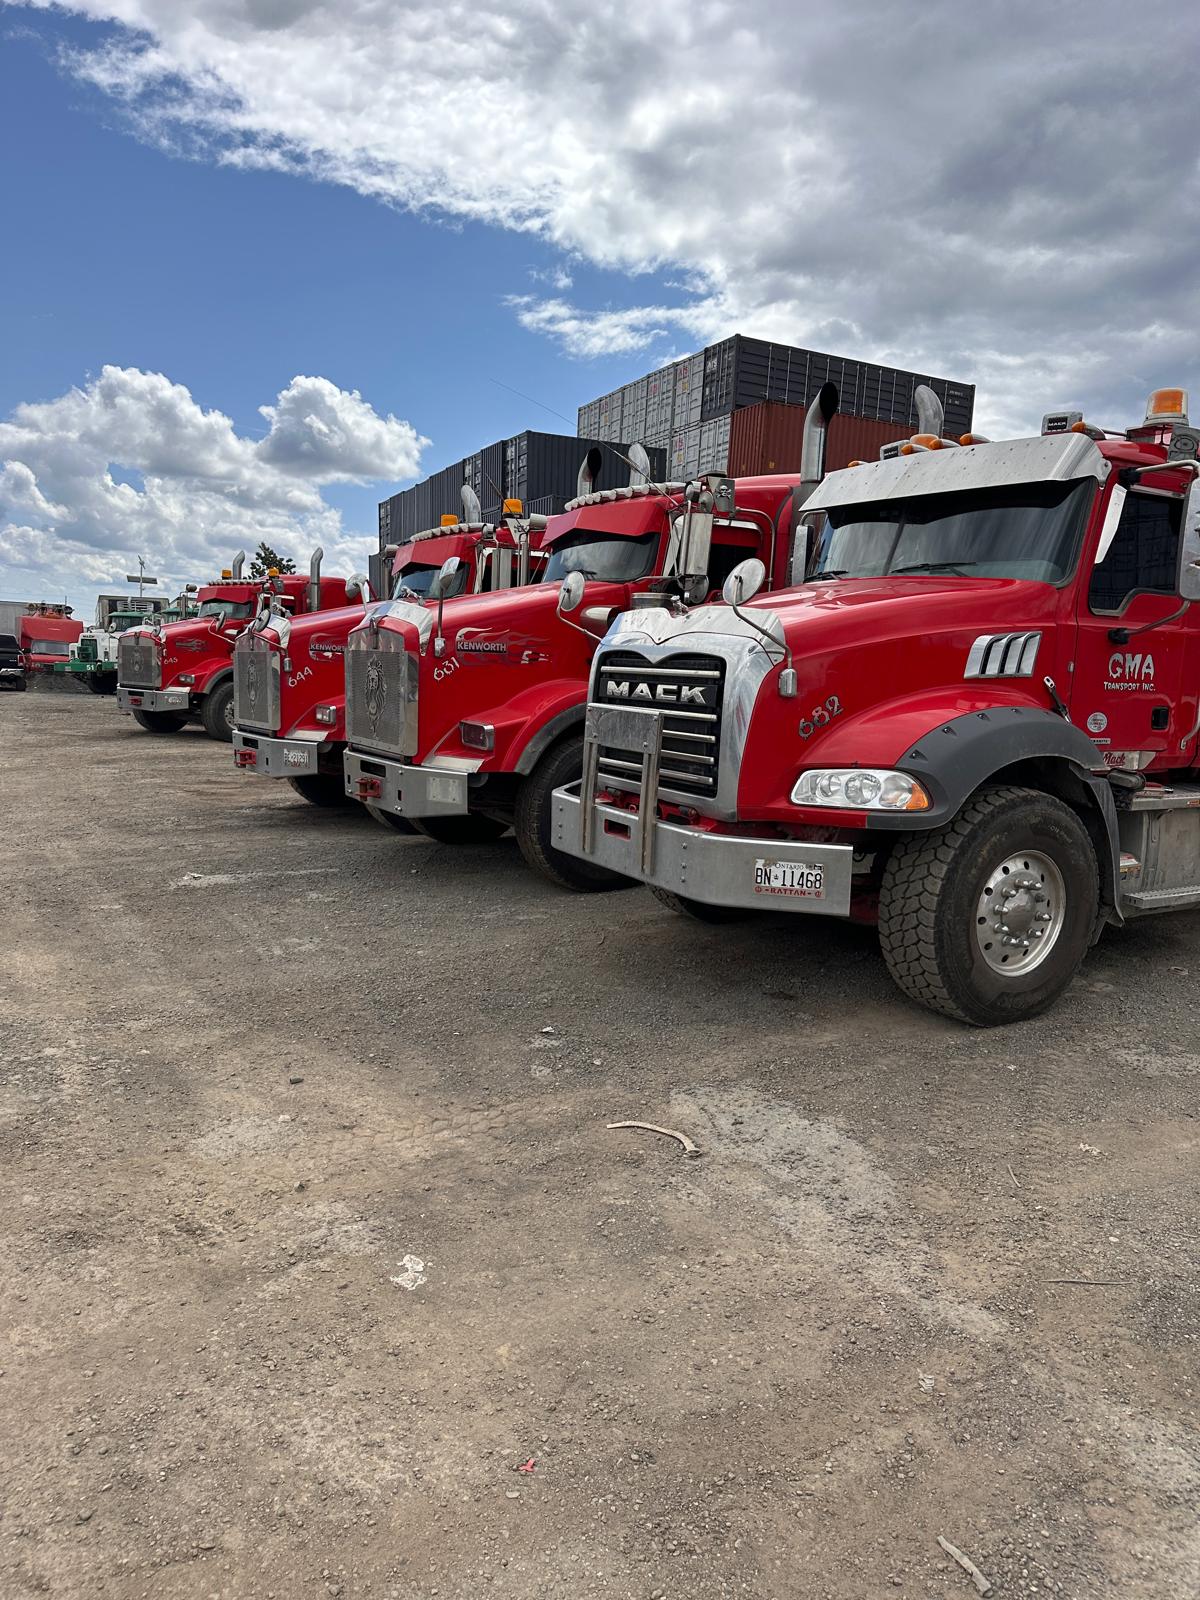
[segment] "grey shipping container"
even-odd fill
[[[599,488],[620,487],[629,481],[629,467],[620,457],[628,453],[629,443],[615,444],[594,436],[582,437],[526,432],[492,444],[390,498],[380,506],[381,543],[401,543],[414,534],[437,525],[443,512],[461,513],[461,484],[476,477],[485,521],[499,516],[501,498],[521,498],[527,511],[550,515],[559,511],[575,494],[579,468],[586,452],[595,446],[601,452],[601,467],[596,481]],[[667,474],[667,453],[661,449],[650,451],[652,476],[661,481]],[[382,538],[385,521],[390,531],[389,539]]]
[[[917,384],[927,383],[944,403],[946,433],[953,437],[972,428],[975,386],[925,373],[734,335],[619,390],[625,405],[644,383],[647,403],[642,439],[674,445],[674,440],[696,422],[712,420],[761,402],[807,405],[826,381],[834,381],[840,390],[840,410],[849,416],[908,425],[913,411],[913,391]],[[607,396],[580,409],[581,433],[588,424],[603,436],[613,420],[613,396]],[[638,430],[626,425],[616,430],[625,438],[636,437]]]

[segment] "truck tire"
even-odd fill
[[[313,805],[322,808],[345,809],[356,804],[346,793],[342,777],[323,773],[295,775],[286,780],[293,791]]]
[[[414,835],[417,831],[410,819],[385,810],[369,803],[364,802],[364,808],[374,821],[388,830],[399,834]]]
[[[116,682],[115,677],[97,674],[92,674],[85,679],[89,691],[96,695],[110,695],[115,692]]]
[[[583,750],[582,735],[564,738],[549,750],[522,782],[517,797],[513,826],[521,853],[530,868],[560,887],[576,892],[601,892],[633,887],[634,880],[555,849],[551,843],[552,829],[551,799],[554,789],[579,780],[582,774]]]
[[[201,720],[208,737],[221,742],[232,742],[234,726],[234,687],[232,679],[226,679],[204,697],[201,710]]]
[[[679,895],[655,885],[650,885],[650,891],[662,904],[675,913],[711,925],[725,924],[746,920],[747,913],[741,909],[710,904]]]
[[[190,719],[187,712],[156,712],[139,709],[133,709],[132,714],[135,721],[148,732],[159,735],[172,734],[181,730]]]
[[[470,812],[464,815],[416,818],[412,819],[416,831],[436,842],[448,845],[492,844],[508,831],[508,823],[484,814]]]
[[[1061,800],[1038,791],[1012,785],[978,791],[953,820],[934,833],[907,835],[895,846],[883,872],[879,904],[879,937],[891,977],[907,995],[927,1008],[980,1027],[1031,1019],[1053,1004],[1072,981],[1089,947],[1099,908],[1099,866],[1092,842],[1080,818]]]

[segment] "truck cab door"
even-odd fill
[[[1112,487],[1091,571],[1080,585],[1077,642],[1070,698],[1071,720],[1086,731],[1098,749],[1097,765],[1131,770],[1191,764],[1179,753],[1195,721],[1196,696],[1182,704],[1185,658],[1196,635],[1185,616],[1166,621],[1182,608],[1176,585],[1183,502],[1180,496],[1138,487],[1127,489],[1118,484]]]

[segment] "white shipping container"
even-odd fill
[[[677,432],[701,421],[703,395],[704,351],[677,363],[675,370],[674,408],[673,426]]]
[[[622,415],[623,437],[626,442],[642,442],[646,431],[646,380],[642,379],[636,383],[624,386],[622,393]]]
[[[673,478],[686,480],[697,477],[701,464],[701,433],[702,425],[697,423],[688,428],[676,431],[672,436],[671,457],[671,474]]]
[[[669,437],[673,430],[675,369],[672,365],[650,375],[648,381],[646,427],[647,434],[657,437]]]
[[[725,473],[728,469],[731,429],[731,417],[727,415],[700,424],[699,471],[703,473]]]

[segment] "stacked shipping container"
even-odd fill
[[[793,421],[798,433],[804,406],[830,379],[839,386],[842,417],[887,425],[886,439],[871,429],[862,436],[886,442],[910,431],[914,423],[913,391],[917,384],[929,384],[945,406],[947,434],[954,437],[972,428],[974,385],[735,335],[579,408],[579,435],[606,439],[641,439],[649,447],[667,450],[671,477],[680,478],[711,471],[786,471],[798,467],[798,447],[773,467],[747,454],[750,442],[764,426],[776,431],[774,437],[789,439]],[[786,423],[780,418],[746,425],[738,464],[730,452],[737,437],[735,420],[741,411],[765,405],[795,408],[797,416]],[[877,455],[879,444],[860,453]]]
[[[380,549],[410,539],[415,533],[437,526],[443,513],[462,513],[461,487],[467,482],[479,498],[485,521],[499,517],[502,499],[519,498],[528,512],[555,513],[575,494],[579,467],[589,447],[598,447],[603,460],[596,482],[599,488],[619,487],[629,483],[630,470],[615,452],[627,453],[629,445],[595,436],[576,437],[527,432],[490,445],[378,504]],[[661,478],[667,474],[667,449],[650,449],[651,475]]]

